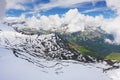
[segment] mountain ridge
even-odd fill
[[[49,30],[38,29],[27,27],[19,27],[16,25],[25,25],[25,21],[23,24],[22,22],[14,24],[8,22],[8,23],[7,22],[3,24],[9,24],[9,25],[13,26],[13,27],[17,32],[28,35],[38,35],[47,34],[54,33],[58,35],[62,38],[66,40],[64,41],[72,42],[89,50],[92,52],[93,52],[93,55],[91,56],[94,56],[94,52],[95,53],[99,54],[99,56],[104,57],[105,57],[112,53],[113,52],[115,52],[120,53],[120,45],[113,43],[111,42],[114,42],[114,37],[113,35],[106,32],[99,26],[92,26],[86,25],[82,31],[74,32],[67,32],[68,28],[65,26],[69,24],[65,24],[65,23],[61,25],[61,28],[57,28],[53,29],[53,28]]]

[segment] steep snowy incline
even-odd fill
[[[94,64],[88,64],[80,62],[70,61],[59,62],[57,61],[48,61],[40,59],[41,63],[42,64],[48,66],[43,68],[42,67],[38,67],[33,64],[30,63],[25,60],[15,57],[12,53],[12,51],[6,49],[0,48],[0,80],[74,80],[72,79],[79,80],[120,80],[120,75],[119,77],[120,71],[120,69],[113,70],[106,72],[108,73],[102,73],[104,72],[100,69],[95,67],[95,66],[99,66],[99,65],[98,63]],[[54,65],[57,64],[56,66],[50,67],[48,67]],[[104,64],[100,64],[102,67],[103,65]]]
[[[40,58],[53,59],[71,59],[75,58],[73,59],[77,58],[77,53],[73,51],[70,51],[69,49],[59,37],[54,34],[44,35],[39,35],[41,36],[35,35],[31,36],[25,35],[15,32],[8,32],[4,31],[0,33],[0,36],[1,46],[5,47],[9,49],[12,49],[15,55],[16,54],[21,54],[22,56],[22,53],[27,53],[23,55],[25,55],[28,54],[34,57]]]
[[[38,61],[41,57],[42,59],[53,60],[77,60],[85,62],[95,62],[96,60],[95,58],[85,55],[80,54],[79,55],[77,51],[73,49],[68,46],[68,42],[64,40],[63,40],[58,36],[56,34],[40,35],[41,36],[35,35],[26,35],[15,32],[3,31],[0,34],[0,43],[1,41],[0,45],[5,48],[12,50],[16,57],[19,57],[26,60],[30,61],[30,62],[38,64],[40,62]]]
[[[78,54],[75,50],[69,48],[66,41],[62,40],[60,37],[55,34],[42,35],[38,36],[39,35],[35,35],[29,36],[31,35],[26,35],[12,31],[1,30],[0,35],[0,80],[74,80],[72,79],[78,80],[82,79],[83,80],[120,80],[119,74],[120,69],[111,69],[111,71],[105,71],[104,73],[104,69],[109,69],[113,67],[109,65],[104,60],[102,63],[102,61],[98,63],[95,58],[94,58],[90,56],[86,56]],[[85,62],[88,60],[89,60],[95,63],[83,63]],[[84,62],[77,62],[79,61],[83,61]],[[73,60],[77,60],[78,61],[73,61]]]
[[[83,80],[110,80],[107,74],[103,73],[101,69],[96,68],[87,64],[74,62],[75,61],[63,62],[62,63],[55,61],[43,61],[41,58],[41,64],[43,64],[49,67],[44,68],[35,66],[35,65],[28,62],[24,60],[20,59],[16,57],[11,53],[13,52],[5,49],[0,48],[0,66],[1,64],[0,69],[0,80],[74,80],[72,79],[78,80],[82,79]],[[59,65],[54,66],[51,68],[48,66],[53,65],[54,65],[57,64]],[[1,52],[2,51],[4,52]]]

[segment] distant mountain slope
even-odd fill
[[[120,45],[112,44],[108,42],[106,42],[106,39],[108,39],[112,41],[114,40],[114,39],[113,35],[107,33],[100,28],[98,27],[99,28],[89,27],[87,28],[83,31],[76,32],[67,34],[60,35],[63,37],[67,39],[68,41],[73,42],[79,45],[80,46],[82,46],[90,50],[93,50],[91,51],[99,54],[102,56],[106,56],[111,53],[114,52],[120,52]]]
[[[15,32],[10,32],[2,31],[0,34],[0,43],[1,41],[0,45],[5,48],[12,50],[16,57],[20,57],[21,58],[29,61],[35,63],[33,62],[37,63],[36,60],[37,59],[42,58],[48,60],[73,60],[85,62],[96,62],[100,60],[87,54],[82,54],[76,50],[74,49],[76,48],[70,47],[69,42],[62,39],[59,35],[55,34],[39,35],[41,36],[35,35],[26,35]]]
[[[41,28],[36,28],[36,25],[35,28],[33,26],[32,28],[28,26],[27,28],[26,23],[25,21],[13,21],[15,22],[9,21],[11,22],[7,21],[9,22],[5,22],[3,23],[11,26],[18,32],[29,35],[33,35],[37,34],[40,35],[54,33],[60,35],[61,38],[65,39],[65,41],[71,42],[77,44],[79,47],[80,49],[80,46],[88,50],[89,52],[90,53],[86,52],[88,53],[84,52],[87,54],[89,54],[93,56],[96,56],[96,54],[100,56],[100,57],[104,57],[112,53],[113,52],[115,52],[120,53],[120,45],[115,44],[111,43],[114,41],[114,36],[111,34],[106,33],[100,26],[92,26],[86,25],[82,31],[74,32],[67,32],[68,28],[68,27],[65,26],[69,24],[67,24],[65,23],[61,25],[62,26],[56,28],[52,28],[49,30],[44,30]],[[83,51],[82,53],[84,53]]]

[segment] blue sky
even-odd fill
[[[62,0],[61,1],[59,0],[29,0],[31,1],[26,2],[28,1],[24,2],[16,2],[18,6],[19,5],[21,6],[21,8],[17,8],[19,9],[12,7],[14,8],[8,8],[6,12],[7,16],[20,16],[22,14],[26,14],[27,17],[28,15],[28,17],[36,14],[45,15],[47,16],[52,15],[58,14],[61,15],[65,13],[70,9],[72,9],[77,8],[79,12],[86,15],[95,16],[102,15],[106,18],[116,17],[114,16],[116,16],[116,12],[114,11],[110,8],[108,8],[105,0],[80,0],[82,1],[78,0],[79,1],[75,0],[77,1],[73,4],[72,3],[73,0],[70,0],[71,2],[70,4],[69,0],[65,0],[67,1],[66,2]],[[26,9],[21,9],[23,8],[22,7],[24,8]]]

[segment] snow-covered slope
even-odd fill
[[[0,45],[5,48],[12,50],[16,57],[18,57],[26,59],[29,61],[33,61],[31,62],[35,63],[39,64],[38,63],[37,59],[42,58],[49,60],[74,60],[88,62],[93,62],[97,61],[96,58],[94,58],[90,56],[80,54],[79,55],[77,51],[73,49],[68,46],[68,42],[61,39],[58,35],[54,34],[43,35],[37,36],[39,35],[26,35],[19,33],[15,32],[3,31],[0,33],[0,41],[1,41]],[[35,62],[34,60],[35,58]]]
[[[0,31],[14,31],[14,29],[12,27],[4,25],[5,24],[0,24]]]
[[[15,32],[8,32],[4,31],[0,33],[1,45],[2,46],[7,48],[13,50],[14,54],[22,54],[26,55],[27,54],[31,56],[39,58],[52,59],[73,59],[74,57],[77,58],[74,56],[78,54],[74,52],[72,53],[62,41],[59,37],[54,34],[44,35],[39,35],[41,36],[35,35],[31,36],[25,35]]]
[[[89,56],[79,55],[78,54],[75,50],[70,49],[67,44],[67,42],[63,41],[60,37],[54,34],[43,35],[37,36],[39,35],[35,35],[29,36],[31,35],[26,35],[10,30],[11,31],[2,30],[0,33],[0,76],[0,80],[74,80],[72,79],[78,80],[82,79],[83,80],[120,80],[119,74],[120,69],[112,69],[115,67],[108,65],[109,64],[105,61],[101,62],[97,62],[94,58]],[[87,60],[94,61],[94,63],[83,63],[87,61]],[[79,61],[83,61],[83,62],[79,62]],[[120,65],[118,64],[116,63],[116,65]],[[110,69],[111,71],[108,70]]]
[[[12,54],[12,51],[5,49],[0,48],[0,80],[74,80],[72,79],[79,80],[120,80],[120,69],[117,69],[106,72],[108,73],[103,73],[103,71],[98,67],[105,67],[105,65],[100,63],[98,64],[99,63],[92,64],[94,63],[85,63],[73,61],[48,61],[41,59],[39,60],[42,62],[40,62],[43,67],[38,67],[33,64],[30,63],[25,60],[20,59],[16,57]]]

